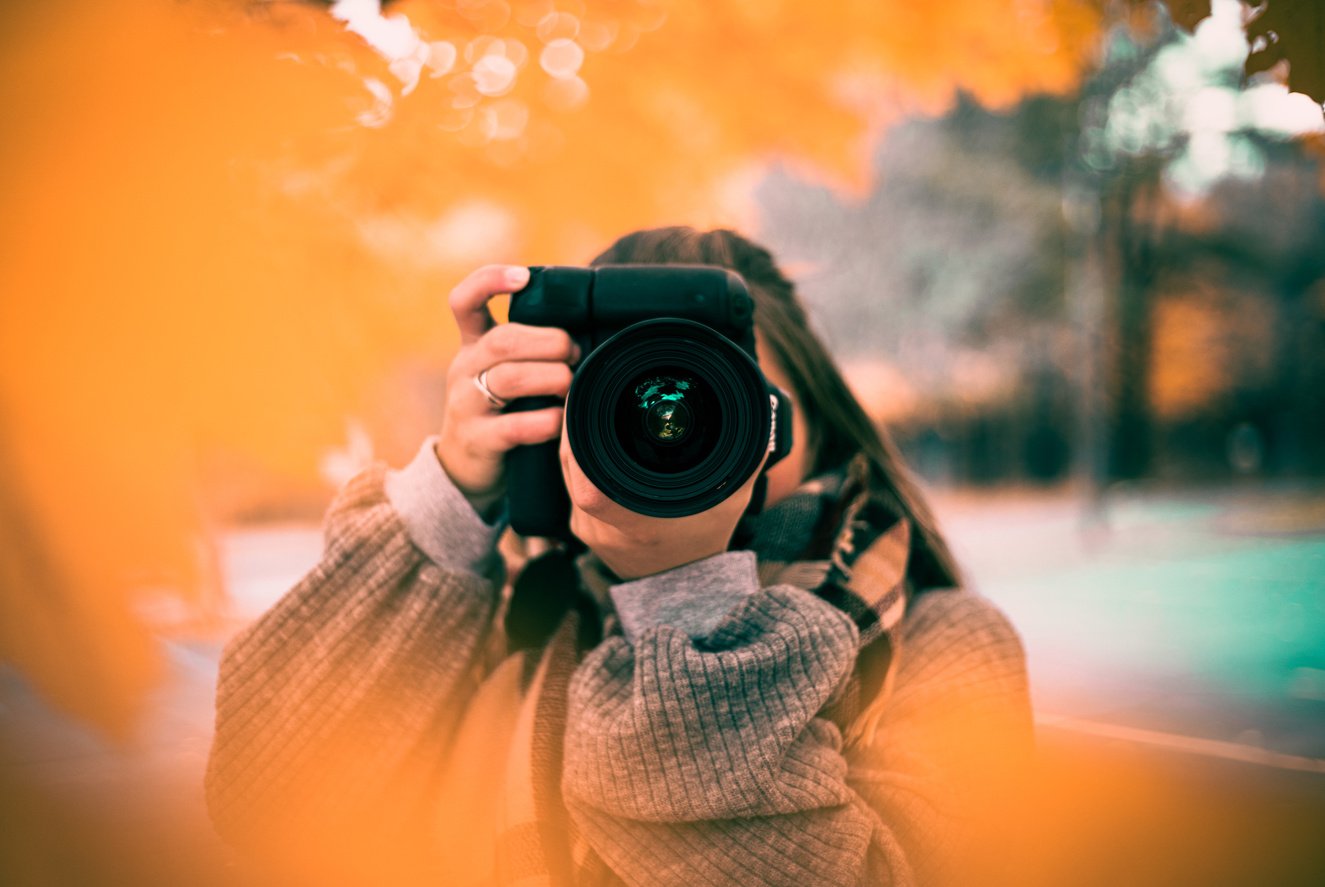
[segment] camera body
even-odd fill
[[[677,517],[704,511],[725,499],[750,477],[768,452],[767,468],[785,455],[791,447],[791,404],[785,393],[767,381],[758,365],[754,331],[754,303],[741,277],[725,268],[687,265],[617,265],[588,268],[556,266],[532,267],[529,283],[511,297],[509,321],[564,329],[579,346],[582,359],[576,368],[565,404],[566,434],[578,464],[599,490],[632,511],[658,517]],[[524,535],[569,538],[570,504],[561,471],[557,439],[539,445],[514,447],[506,456],[508,500],[512,528]],[[557,398],[539,397],[512,401],[506,411],[532,410],[559,404]]]

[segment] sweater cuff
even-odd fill
[[[496,542],[506,524],[505,514],[494,524],[487,524],[445,473],[434,451],[435,437],[429,437],[409,465],[398,471],[388,471],[385,478],[385,494],[404,522],[411,539],[420,550],[441,567],[462,570],[482,575],[491,567],[496,554]]]
[[[646,630],[663,625],[679,629],[694,640],[710,634],[722,619],[747,597],[759,589],[755,554],[749,551],[730,551],[699,560],[667,571],[613,586],[610,591],[626,639],[633,645]]]

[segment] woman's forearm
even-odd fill
[[[428,526],[445,515],[419,513],[426,496],[407,475],[417,464],[395,476],[374,469],[350,483],[329,513],[327,546],[322,562],[271,610],[226,646],[218,684],[216,732],[207,777],[208,805],[219,830],[237,844],[262,844],[287,839],[293,834],[354,829],[355,820],[393,819],[407,812],[413,792],[424,792],[428,774],[420,761],[436,761],[474,686],[474,666],[491,624],[496,601],[495,583],[481,575],[485,540],[466,534]],[[448,551],[468,565],[437,563]],[[431,556],[424,548],[445,548]]]

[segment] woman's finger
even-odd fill
[[[578,359],[578,349],[568,333],[558,327],[544,327],[513,323],[505,323],[490,329],[469,348],[464,349],[457,356],[457,362],[464,371],[473,375],[502,363],[514,361],[546,361],[573,363]]]
[[[463,345],[475,342],[493,327],[494,321],[487,306],[488,301],[496,295],[513,292],[523,287],[529,281],[529,269],[522,266],[502,265],[488,265],[473,271],[451,291],[448,301],[460,331]]]
[[[503,452],[516,446],[539,444],[554,439],[560,435],[563,421],[563,407],[550,407],[542,409],[523,412],[497,414],[476,420],[479,424],[478,431],[483,440],[490,442],[495,451]]]
[[[487,371],[486,382],[489,390],[500,399],[508,401],[523,397],[538,396],[566,397],[572,378],[572,371],[566,363],[545,361],[516,361],[496,364]],[[475,385],[477,395],[483,397]]]

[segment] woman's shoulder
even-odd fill
[[[898,631],[903,649],[902,668],[911,672],[940,673],[954,680],[963,672],[986,674],[995,671],[1024,680],[1025,656],[1021,638],[1006,614],[994,603],[980,594],[961,588],[928,590],[917,595],[909,604]]]
[[[992,601],[979,593],[963,588],[928,589],[914,595],[908,605],[903,624],[911,633],[960,628],[969,631],[986,631],[996,634],[1016,636],[1015,629],[1006,614]]]

